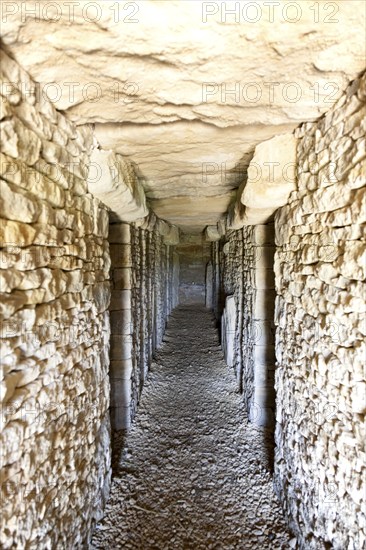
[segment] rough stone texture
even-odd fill
[[[182,234],[179,245],[175,248],[179,258],[180,272],[179,295],[179,303],[183,304],[196,303],[204,304],[206,300],[206,265],[210,258],[210,245],[204,241],[202,235],[188,234]]]
[[[105,516],[97,526],[92,539],[92,548],[135,549],[226,549],[284,550],[295,547],[295,541],[287,531],[279,502],[274,494],[271,470],[273,440],[267,429],[250,424],[235,388],[235,379],[223,362],[212,315],[202,306],[181,306],[171,315],[163,345],[157,356],[145,386],[136,420],[126,439],[117,438],[112,489]]]
[[[2,3],[2,39],[15,57],[32,75],[60,109],[64,109],[77,124],[95,123],[97,138],[103,148],[117,151],[138,165],[138,174],[158,215],[191,231],[213,224],[225,213],[231,198],[231,191],[239,186],[245,177],[247,167],[257,144],[276,135],[292,131],[301,121],[312,121],[329,109],[349,81],[364,69],[365,10],[363,0],[324,2],[305,0],[298,2],[235,2],[157,1],[72,3],[40,1],[32,4],[16,0]],[[31,161],[40,145],[36,138],[27,153]]]
[[[214,242],[220,240],[220,235],[218,231],[216,224],[215,226],[208,226],[205,228],[204,235],[205,240],[209,242]]]
[[[129,429],[135,414],[144,382],[155,350],[160,346],[165,328],[166,319],[178,302],[179,266],[179,259],[172,246],[165,244],[162,233],[163,222],[153,217],[153,223],[143,225],[145,229],[134,224],[111,224],[109,238],[111,250],[112,275],[111,326],[111,411],[112,425],[115,430]]]
[[[365,356],[365,212],[366,154],[365,147],[366,109],[366,74],[361,79],[351,83],[335,107],[316,123],[302,125],[295,133],[299,139],[297,172],[299,189],[291,195],[289,204],[277,212],[276,219],[276,248],[275,263],[277,297],[276,302],[276,353],[278,365],[276,372],[277,409],[275,475],[277,489],[302,548],[311,549],[327,548],[357,550],[365,547],[366,535],[364,478],[366,461],[364,420],[366,411],[364,362]]]
[[[0,340],[2,365],[0,373],[1,421],[0,447],[1,451],[1,548],[80,548],[87,543],[92,524],[100,518],[110,481],[109,388],[108,374],[109,358],[109,283],[108,210],[87,192],[86,178],[92,141],[90,132],[79,130],[49,103],[39,100],[31,90],[34,85],[28,75],[2,52],[1,68],[4,79],[1,100],[3,107],[1,125],[1,197],[0,201],[1,227],[1,327]],[[18,84],[10,96],[4,92],[8,81]]]
[[[116,221],[132,222],[145,217],[149,214],[144,191],[135,174],[133,167],[120,155],[116,154],[112,151],[106,151],[95,148],[92,153],[88,178],[88,188],[91,193],[98,198],[105,204],[111,208],[111,221]]]
[[[249,420],[257,424],[271,426],[274,421],[275,398],[274,393],[274,279],[273,267],[274,239],[273,223],[268,225],[247,226],[240,230],[228,230],[219,243],[212,243],[212,301],[210,305],[218,318],[222,313],[221,324],[221,341],[226,361],[235,371],[239,390],[243,392],[243,399],[249,416]]]
[[[237,206],[232,224],[238,226],[240,217],[243,225],[256,225],[268,222],[278,208],[287,204],[290,193],[296,189],[296,139],[291,133],[273,137],[273,138],[257,145],[254,155],[249,164],[245,184],[238,190],[237,199],[246,207],[242,213]]]
[[[213,268],[212,261],[211,261],[206,264],[205,280],[205,303],[206,307],[210,309],[212,308],[213,300]]]

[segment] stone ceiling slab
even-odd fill
[[[331,107],[351,79],[364,69],[365,3],[361,0],[331,2],[307,0],[296,2],[278,1],[272,6],[259,2],[144,1],[131,2],[20,2],[4,3],[2,22],[2,40],[10,54],[26,68],[59,109],[65,110],[78,125],[94,123],[99,142],[104,149],[114,149],[134,162],[148,198],[156,205],[163,204],[172,221],[182,219],[182,210],[186,209],[183,226],[190,217],[192,224],[202,229],[207,218],[212,225],[224,212],[218,209],[218,197],[227,195],[241,183],[255,147],[259,142],[290,131],[301,122],[314,120]],[[201,212],[191,206],[196,200],[207,208]],[[226,13],[230,6],[237,10],[235,14]],[[227,201],[221,200],[222,209]]]

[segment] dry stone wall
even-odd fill
[[[221,342],[227,364],[234,368],[239,390],[243,392],[243,397],[251,421],[260,425],[272,425],[274,417],[274,301],[274,274],[273,270],[274,236],[273,223],[245,227],[238,230],[227,230],[221,240],[212,243],[211,253],[212,257],[211,263],[210,300],[206,302],[207,307],[212,307],[217,317],[221,319]]]
[[[166,238],[161,233],[161,221],[152,216],[149,222],[131,224],[115,223],[110,226],[110,235],[112,266],[111,335],[111,405],[112,425],[114,429],[129,429],[137,408],[142,388],[155,350],[162,343],[167,317],[178,302],[179,272],[179,261],[172,245],[166,244]]]
[[[180,241],[176,251],[179,257],[180,271],[179,302],[183,304],[200,304],[204,305],[206,300],[206,274],[207,264],[210,258],[210,245],[202,240],[202,234],[193,234],[181,233]]]
[[[327,548],[355,550],[365,547],[365,495],[363,485],[366,465],[365,444],[365,303],[365,212],[366,155],[365,146],[366,114],[366,80],[364,75],[351,84],[333,109],[317,122],[304,124],[295,132],[298,138],[297,159],[298,191],[292,193],[288,205],[280,209],[276,216],[276,244],[275,265],[277,297],[276,302],[276,353],[278,365],[276,373],[277,408],[275,474],[277,489],[302,548],[311,549]]]
[[[109,283],[108,212],[100,202],[88,193],[86,184],[92,136],[88,129],[78,130],[40,94],[28,75],[2,51],[1,56],[1,164],[0,232],[1,238],[1,436],[1,548],[80,548],[87,543],[93,522],[100,517],[110,480],[109,394]]]

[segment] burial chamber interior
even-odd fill
[[[231,15],[223,2],[145,2],[75,4],[72,17],[65,3],[2,3],[1,97],[1,391],[2,504],[1,541],[2,548],[81,548],[89,546],[95,525],[101,522],[111,488],[111,425],[118,438],[133,431],[149,376],[160,375],[159,360],[167,323],[178,306],[211,312],[219,332],[221,352],[210,343],[212,372],[224,357],[223,380],[230,375],[233,381],[232,404],[237,396],[244,412],[234,436],[242,442],[251,430],[274,438],[273,475],[266,465],[269,485],[293,535],[292,548],[357,550],[365,545],[364,471],[365,357],[365,110],[366,90],[364,48],[364,2],[281,2],[272,14],[257,2],[234,3]],[[191,361],[185,365],[192,377],[200,366]],[[252,532],[259,526],[256,512],[247,527]],[[257,475],[249,464],[243,478]]]

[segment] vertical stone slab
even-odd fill
[[[213,269],[212,264],[213,263],[209,262],[206,267],[206,289],[205,304],[207,308],[212,309],[213,305]]]
[[[180,270],[179,257],[177,253],[173,251],[173,304],[173,308],[177,306],[179,302],[179,288]]]
[[[235,300],[234,296],[227,296],[224,311],[222,317],[222,328],[221,332],[222,338],[222,345],[225,359],[228,366],[232,367],[234,364],[235,333],[237,314]]]

